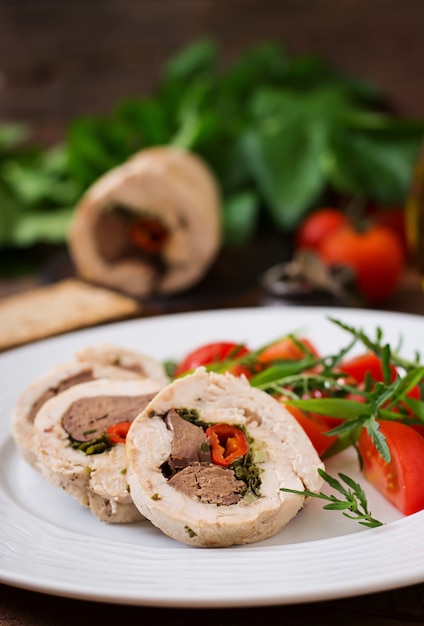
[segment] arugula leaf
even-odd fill
[[[364,491],[360,485],[350,477],[342,473],[338,473],[338,479],[330,475],[322,469],[318,469],[319,474],[335,491],[340,493],[343,499],[333,494],[329,495],[322,492],[314,492],[307,490],[302,491],[286,488],[280,488],[280,491],[324,500],[330,503],[323,506],[324,510],[337,510],[342,511],[343,515],[351,519],[358,521],[359,524],[372,528],[383,526],[382,522],[373,517],[369,510],[366,495]],[[349,487],[348,489],[343,485],[342,481]]]

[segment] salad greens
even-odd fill
[[[0,248],[15,247],[25,248],[39,242],[66,243],[67,228],[74,208],[84,190],[101,175],[139,150],[159,143],[179,146],[201,155],[217,175],[223,194],[223,232],[225,245],[235,245],[248,241],[262,224],[284,233],[291,232],[307,212],[333,194],[340,198],[349,197],[386,204],[402,203],[407,193],[412,169],[424,131],[424,120],[405,119],[390,113],[383,96],[375,87],[337,71],[317,56],[291,56],[278,42],[266,41],[248,50],[230,66],[224,67],[216,41],[205,39],[196,42],[176,55],[161,69],[156,90],[151,96],[122,101],[107,117],[80,117],[69,124],[63,144],[49,149],[30,146],[30,129],[18,124],[0,126]]]
[[[385,437],[380,430],[379,420],[394,420],[408,425],[415,424],[424,425],[424,401],[410,396],[409,392],[416,387],[422,387],[424,379],[424,365],[420,364],[420,354],[415,354],[411,361],[400,356],[401,342],[395,349],[386,342],[381,328],[376,328],[374,337],[335,318],[328,317],[329,321],[345,331],[350,337],[348,343],[334,354],[317,357],[292,334],[285,335],[293,340],[303,352],[303,357],[295,360],[283,359],[261,366],[259,357],[269,344],[240,357],[205,365],[206,369],[222,373],[241,366],[251,373],[249,380],[251,385],[284,400],[288,404],[313,413],[336,418],[341,421],[339,425],[322,433],[328,436],[338,435],[336,441],[329,446],[320,458],[325,460],[352,446],[357,450],[360,468],[362,463],[358,448],[358,441],[362,428],[366,429],[377,451],[388,464],[391,460],[391,454]],[[323,499],[329,502],[324,508],[342,510],[343,514],[369,527],[381,525],[368,511],[366,497],[360,485],[344,474],[339,474],[340,481],[324,472],[320,472],[323,479],[343,497],[305,491],[281,490]],[[338,367],[358,344],[381,360],[384,381],[379,382],[371,379],[368,373],[362,386],[350,381],[348,376]],[[277,338],[271,344],[281,341]]]
[[[316,493],[308,490],[300,491],[287,488],[279,488],[283,492],[294,493],[308,497],[313,497],[330,502],[322,507],[326,510],[338,510],[342,511],[344,516],[357,521],[360,524],[372,528],[383,525],[383,523],[372,516],[371,512],[368,509],[368,504],[365,492],[358,483],[348,476],[342,473],[337,474],[340,480],[333,477],[323,470],[318,468],[318,472],[325,482],[331,486],[335,491],[339,492],[344,499],[340,498],[333,494],[327,495],[322,492]],[[344,481],[348,488],[343,485]]]

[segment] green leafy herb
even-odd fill
[[[293,493],[309,497],[321,499],[330,503],[323,506],[323,509],[330,510],[337,510],[342,511],[343,515],[351,519],[358,521],[359,524],[372,528],[383,525],[383,523],[372,517],[371,513],[368,509],[368,505],[366,495],[361,486],[348,476],[342,473],[338,473],[339,480],[331,476],[323,470],[319,468],[318,472],[323,479],[337,492],[343,497],[332,494],[328,495],[322,492],[317,493],[307,490],[302,491],[285,488],[280,488],[281,492]],[[348,486],[345,487],[342,482]]]
[[[306,213],[328,197],[350,197],[387,204],[403,202],[409,187],[410,176],[424,133],[424,120],[407,119],[390,114],[384,97],[375,87],[336,70],[318,56],[291,56],[279,42],[266,41],[247,50],[231,65],[222,63],[219,46],[213,39],[203,39],[195,42],[175,55],[158,72],[158,87],[150,96],[122,101],[106,116],[79,117],[71,122],[61,145],[49,150],[29,145],[30,129],[18,124],[0,127],[0,199],[2,206],[0,225],[0,249],[16,246],[24,248],[39,242],[65,243],[73,209],[87,187],[108,170],[120,164],[136,152],[154,145],[174,145],[190,150],[204,158],[218,177],[223,197],[222,228],[226,245],[236,246],[248,242],[263,224],[284,233],[292,231]]]

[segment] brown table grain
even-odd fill
[[[0,584],[0,624],[14,626],[82,626],[86,624],[118,623],[127,626],[145,624],[169,623],[175,626],[236,626],[250,624],[286,624],[338,626],[362,625],[367,626],[404,626],[410,624],[424,624],[424,580],[422,584],[387,591],[380,593],[320,602],[260,607],[191,609],[116,605],[54,596]],[[384,305],[384,310],[396,311],[424,315],[424,296],[420,290],[418,278],[412,269],[405,273],[404,279],[396,295]],[[224,294],[219,298],[213,295],[214,308],[245,306],[263,306],[269,304],[260,286],[246,284],[243,289]],[[211,299],[190,296],[148,304],[144,312],[145,316],[188,310],[198,310],[211,307]],[[39,282],[38,277],[26,280],[0,283],[0,297],[36,286]],[[292,303],[273,301],[274,305],[284,306]],[[364,572],[367,567],[367,555],[363,555]],[[252,576],[260,576],[260,572],[252,572]]]

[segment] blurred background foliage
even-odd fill
[[[294,231],[304,216],[314,208],[330,203],[341,205],[353,199],[388,206],[403,205],[408,192],[412,170],[424,132],[424,119],[414,119],[394,113],[384,95],[374,85],[335,69],[318,55],[292,55],[278,42],[266,41],[250,47],[231,64],[224,65],[218,43],[212,39],[199,39],[176,54],[161,68],[157,87],[149,97],[123,99],[109,115],[76,118],[69,123],[63,142],[51,148],[40,147],[31,143],[31,128],[21,124],[3,124],[0,129],[0,250],[24,250],[38,244],[64,245],[75,205],[91,182],[138,151],[153,145],[169,144],[193,151],[203,157],[218,177],[223,196],[223,233],[225,246],[242,245],[252,239],[261,227],[287,234]]]

